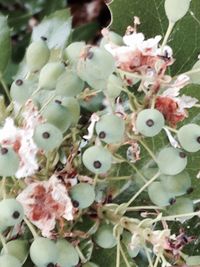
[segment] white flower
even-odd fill
[[[99,120],[99,116],[95,113],[93,113],[90,119],[91,122],[88,128],[88,134],[83,136],[84,139],[89,140],[91,139],[93,135],[96,122]]]
[[[21,178],[33,175],[38,169],[37,157],[36,157],[39,150],[34,142],[33,138],[34,130],[37,125],[43,121],[43,120],[37,109],[33,104],[32,100],[28,100],[25,106],[25,109],[22,115],[24,118],[23,127],[20,128],[15,126],[12,118],[8,117],[5,121],[4,126],[0,130],[0,144],[6,146],[12,146],[16,153],[18,154],[20,162],[18,171],[15,173],[16,178]]]
[[[13,143],[19,138],[21,134],[21,130],[14,125],[14,122],[12,118],[8,117],[5,121],[4,125],[0,130],[0,143],[3,144],[8,144],[8,145]]]
[[[123,40],[126,45],[130,47],[134,50],[139,49],[141,47],[142,47],[145,37],[144,37],[143,33],[135,33],[134,31],[134,33],[126,35],[123,38]]]
[[[168,241],[170,237],[170,230],[168,229],[163,229],[165,230],[160,230],[152,231],[149,240],[152,244],[153,246],[153,250],[155,254],[156,254],[165,249],[169,249],[169,245]]]

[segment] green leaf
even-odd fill
[[[47,38],[47,42],[50,49],[54,48],[56,49],[63,48],[66,44],[70,34],[71,30],[71,20],[70,13],[68,9],[64,9],[62,10],[56,11],[56,12],[44,18],[40,24],[33,29],[32,37],[32,41],[40,40],[41,36],[42,36]]]
[[[96,22],[92,22],[80,26],[74,29],[74,30],[71,35],[70,42],[70,43],[74,42],[83,41],[87,42],[92,38],[93,38],[95,34],[99,28],[99,24]]]
[[[0,73],[3,74],[6,69],[7,66],[10,58],[11,52],[11,43],[10,34],[10,30],[7,23],[7,17],[3,16],[0,16],[0,60]]]
[[[153,37],[157,35],[162,35],[164,38],[168,25],[168,21],[164,9],[164,0],[151,0],[153,1],[145,0],[114,0],[110,5],[110,9],[112,13],[112,20],[111,29],[123,35],[128,25],[133,25],[133,20],[134,16],[139,16],[141,23],[138,28],[138,31],[144,33],[146,38]],[[187,14],[184,18],[177,22],[169,40],[169,44],[172,48],[174,52],[174,56],[176,60],[172,67],[172,73],[176,74],[184,72],[190,69],[197,60],[197,57],[199,53],[200,41],[200,0],[192,0],[189,12]]]

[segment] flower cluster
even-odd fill
[[[200,106],[197,96],[190,94],[190,88],[193,83],[199,84],[199,78],[194,74],[199,73],[199,58],[192,70],[174,77],[170,75],[169,68],[176,60],[171,47],[167,45],[170,32],[178,19],[173,12],[167,8],[170,1],[166,0],[166,11],[169,21],[169,28],[165,37],[160,35],[147,39],[143,33],[138,32],[139,18],[134,17],[134,25],[128,27],[123,37],[107,29],[102,29],[102,37],[97,46],[81,42],[73,42],[65,47],[54,49],[46,36],[34,39],[27,48],[22,72],[18,73],[11,86],[8,96],[12,103],[4,110],[5,116],[0,129],[0,166],[1,186],[0,217],[0,238],[3,247],[0,258],[0,266],[6,262],[16,267],[22,267],[29,254],[34,265],[40,267],[61,267],[72,266],[95,267],[93,255],[101,249],[116,249],[116,267],[121,267],[122,257],[127,266],[138,265],[138,259],[142,258],[151,267],[191,264],[199,264],[200,256],[189,256],[185,254],[186,245],[194,242],[195,238],[186,233],[183,222],[200,215],[197,204],[200,200],[194,199],[193,190],[194,178],[191,174],[191,162],[200,150],[200,126],[197,122],[199,118],[193,118],[193,111]],[[170,221],[178,222],[183,225],[178,232],[172,231]],[[30,249],[24,241],[24,236],[29,240]],[[18,247],[20,256],[11,248]],[[190,9],[187,4],[185,10]]]

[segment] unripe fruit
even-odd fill
[[[157,158],[157,163],[160,170],[163,174],[170,175],[175,175],[183,171],[185,168],[187,164],[187,155],[182,150],[173,148],[174,147],[167,147],[169,148],[165,148],[160,151]]]
[[[0,266],[3,267],[20,267],[22,266],[19,260],[11,255],[7,254],[0,256]]]
[[[152,137],[156,135],[161,131],[164,126],[165,121],[163,116],[162,113],[155,109],[145,109],[141,111],[140,111],[136,119],[136,127],[137,131],[138,131],[145,136],[150,137]]]
[[[19,158],[15,151],[10,147],[4,147],[0,148],[0,176],[4,176],[6,177],[15,175],[19,167]]]
[[[121,117],[111,114],[106,114],[105,116],[104,114],[96,124],[96,130],[97,134],[101,140],[109,144],[122,142],[124,134],[125,130],[125,125],[124,121]]]
[[[50,55],[50,51],[45,41],[43,40],[38,40],[40,41],[36,41],[30,44],[26,52],[26,61],[29,71],[33,72],[38,71],[48,62]]]
[[[5,199],[0,202],[0,215],[1,213],[0,220],[0,225],[4,225],[7,227],[14,226],[22,221],[22,220],[24,216],[24,211],[22,205],[15,199],[9,198],[11,199]]]
[[[169,214],[173,214],[171,215],[177,214],[175,215],[181,214],[185,214],[192,213],[194,212],[193,201],[191,199],[182,197],[182,198],[177,199],[175,204],[170,207],[169,210]]]
[[[160,175],[161,182],[164,188],[169,192],[170,192],[176,196],[180,196],[187,193],[191,188],[191,179],[188,173],[184,171],[174,176]]]
[[[33,263],[39,267],[48,267],[48,265],[52,266],[56,264],[57,262],[59,252],[57,247],[55,243],[49,239],[40,237],[37,237],[33,242],[31,245],[30,250],[30,256]]]
[[[10,92],[12,99],[18,103],[19,104],[23,105],[31,96],[36,88],[36,86],[33,81],[17,79],[17,80],[12,83],[11,87]]]
[[[63,239],[62,240],[58,240],[56,243],[56,246],[58,250],[58,258],[57,263],[59,266],[60,267],[70,267],[75,266],[78,264],[79,260],[79,256],[76,250],[72,245],[72,244],[67,241]]]
[[[61,101],[59,100],[54,100],[46,106],[42,113],[43,116],[47,121],[55,126],[63,132],[64,132],[70,127],[71,123],[71,118],[69,110],[64,106],[63,106]]]
[[[200,126],[196,124],[191,123],[183,126],[178,130],[178,135],[177,133],[178,139],[179,141],[183,149],[184,149],[189,152],[198,152],[196,151],[200,150]]]
[[[71,62],[69,63],[75,64],[77,63],[80,57],[81,52],[84,48],[85,46],[85,42],[74,42],[68,46],[64,51],[64,56],[67,61],[67,59]]]
[[[98,174],[105,173],[111,168],[112,160],[112,154],[106,149],[102,147],[98,146],[93,146],[91,147],[90,147],[84,151],[82,158],[83,163],[87,169],[94,173]]]
[[[59,147],[63,139],[62,133],[61,132],[58,128],[53,125],[49,123],[42,123],[44,124],[39,124],[35,129],[33,139],[37,146],[47,152],[51,151]]]
[[[1,254],[6,255],[8,250],[8,253],[8,254],[13,256],[18,259],[21,263],[22,265],[26,260],[28,256],[29,252],[29,250],[28,241],[16,239],[17,240],[12,240],[6,243],[6,245],[7,251],[5,251],[4,247],[1,251]]]
[[[78,122],[80,115],[80,105],[77,99],[76,99],[72,97],[65,97],[60,101],[62,101],[62,105],[68,109],[70,113],[71,121],[72,126],[76,126],[76,125]]]
[[[121,92],[123,88],[123,83],[121,79],[115,75],[113,74],[112,73],[109,77],[107,84],[107,90],[105,90],[105,91],[110,98],[115,98],[120,95]]]
[[[192,70],[192,72],[187,74],[190,78],[190,82],[196,84],[200,84],[200,60],[198,60],[194,65],[192,68],[191,72]]]
[[[48,90],[52,90],[55,89],[57,81],[61,74],[64,72],[65,68],[63,63],[55,62],[51,63],[48,63],[41,69],[39,77],[39,88]]]
[[[84,83],[73,71],[69,70],[68,70],[64,72],[59,78],[56,85],[56,94],[59,95],[69,97],[77,96],[82,91],[84,87]]]
[[[113,226],[108,224],[103,224],[105,225],[101,225],[97,231],[94,236],[94,240],[97,244],[98,245],[102,248],[109,249],[107,248],[112,248],[117,245],[117,241],[113,234]]]
[[[89,184],[85,183],[80,183],[74,186],[73,186],[70,192],[71,197],[74,202],[75,200],[78,205],[78,208],[83,209],[88,207],[94,202],[95,198],[95,191],[93,186]]]
[[[156,205],[161,207],[170,205],[173,200],[175,196],[175,195],[167,191],[161,182],[157,181],[155,182],[153,182],[148,188],[148,194],[151,201]]]
[[[185,16],[189,9],[191,0],[165,0],[165,11],[169,21],[174,23],[181,19],[181,18]]]

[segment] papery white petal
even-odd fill
[[[180,88],[176,87],[174,88],[170,88],[164,91],[161,96],[166,97],[174,98],[178,96],[179,96]]]
[[[83,136],[84,139],[89,140],[92,138],[94,132],[94,128],[96,123],[99,119],[99,116],[95,113],[93,113],[90,119],[91,122],[88,128],[88,134]]]
[[[6,143],[4,142],[9,141],[10,144],[16,141],[16,140],[21,133],[21,130],[14,125],[14,122],[12,118],[8,117],[5,121],[4,125],[0,130],[0,143]]]
[[[187,108],[192,108],[198,101],[198,99],[188,96],[184,95],[180,96],[182,97],[176,98],[176,102],[177,102],[179,107],[178,111],[181,112],[185,111],[183,110]]]
[[[141,46],[143,42],[145,37],[144,36],[142,33],[131,33],[133,34],[125,35],[123,38],[123,40],[126,45],[132,47],[130,48],[136,49]]]
[[[180,148],[180,146],[176,139],[172,136],[171,132],[165,127],[162,128],[165,130],[165,131],[167,135],[169,141],[171,145],[175,148]]]
[[[142,43],[140,47],[137,47],[143,52],[143,56],[144,55],[156,56],[158,53],[158,44],[162,38],[163,37],[159,35],[154,38],[151,38],[146,40]]]
[[[72,203],[65,186],[60,183],[60,182],[54,174],[49,180],[49,183],[52,187],[52,193],[51,193],[54,200],[65,206],[65,211],[63,215],[64,218],[68,220],[73,220],[73,207]]]

